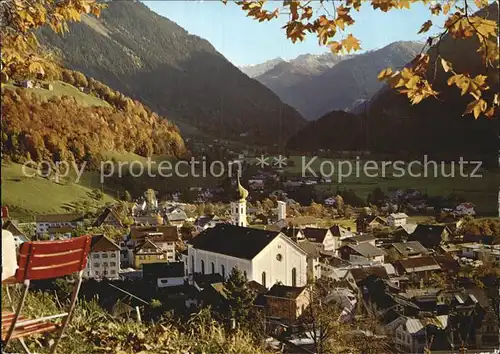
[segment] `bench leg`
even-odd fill
[[[21,299],[17,307],[13,320],[9,329],[6,336],[4,343],[4,348],[7,348],[8,344],[9,343],[19,317],[22,310],[28,293],[30,282],[31,281],[27,280],[24,283],[25,288],[24,289]]]
[[[78,275],[78,279],[76,284],[73,290],[70,306],[68,313],[68,315],[64,318],[62,326],[56,339],[50,350],[50,354],[55,354],[60,341],[66,328],[71,320],[74,310],[80,289],[82,281],[83,271],[80,271]]]

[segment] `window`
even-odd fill
[[[282,255],[281,254],[277,254],[276,258],[278,261],[282,261]]]
[[[214,262],[211,262],[211,274],[215,274],[215,266]]]
[[[265,288],[266,286],[266,273],[264,272],[262,272],[262,284]]]
[[[108,274],[107,270],[104,270],[103,273],[105,275],[107,275]]]
[[[115,270],[111,270],[111,274],[114,275],[116,274],[116,271]]]
[[[95,275],[98,276],[99,275],[99,271],[95,271]]]
[[[245,279],[248,279],[247,273],[248,272],[244,271],[244,275]]]
[[[116,253],[114,252],[112,253],[111,254],[111,258],[116,258]]]
[[[292,271],[292,286],[294,287],[298,286],[295,284],[297,284],[296,280],[297,276],[296,268],[293,268]]]
[[[99,254],[94,254],[93,258],[95,259],[99,259],[99,257],[100,259]]]
[[[117,266],[116,265],[116,262],[110,262],[110,266],[113,267]]]
[[[221,265],[221,274],[223,278],[224,280],[225,278],[225,269],[224,265]]]
[[[99,266],[100,268],[100,263],[94,263],[94,267],[98,268]]]
[[[108,263],[107,262],[103,262],[103,267],[108,267]]]
[[[191,256],[191,269],[192,273],[194,273],[195,265],[195,263],[194,256]]]
[[[108,254],[107,253],[103,253],[102,256],[102,258],[108,258]]]
[[[205,274],[205,264],[203,260],[200,261],[201,267],[201,274]]]

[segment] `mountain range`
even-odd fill
[[[462,116],[466,106],[473,98],[469,95],[461,96],[457,87],[450,87],[446,82],[451,74],[445,73],[436,58],[438,49],[435,45],[427,51],[430,57],[430,65],[427,76],[432,77],[436,74],[433,86],[439,93],[439,99],[429,98],[416,105],[411,105],[407,97],[385,86],[378,91],[368,100],[352,111],[357,115],[347,115],[343,112],[335,111],[329,112],[316,122],[311,123],[291,138],[288,145],[289,149],[303,151],[314,151],[319,148],[326,149],[349,150],[353,145],[343,141],[345,136],[352,137],[356,142],[355,150],[369,150],[376,153],[384,153],[419,156],[426,154],[437,157],[457,159],[459,157],[479,158],[493,166],[498,166],[498,140],[500,129],[500,118],[488,119],[483,117],[477,120],[471,115]],[[453,63],[454,70],[459,73],[466,72],[473,76],[480,74],[487,75],[490,88],[485,94],[485,98],[490,101],[494,93],[499,91],[499,71],[485,67],[477,50],[478,42],[476,38],[457,40],[446,34],[439,45],[440,56]],[[480,11],[480,15],[498,21],[498,10],[495,3],[488,8]],[[322,138],[329,131],[330,139]],[[333,68],[341,67],[342,62]],[[437,61],[438,68],[433,67]]]
[[[382,83],[377,80],[378,73],[385,68],[390,67],[394,69],[400,68],[410,61],[421,51],[423,44],[419,42],[409,41],[402,41],[393,43],[378,50],[370,51],[364,54],[340,56],[329,53],[318,55],[302,55],[293,60],[287,61],[277,59],[254,66],[240,68],[241,70],[265,85],[278,95],[282,100],[295,108],[308,120],[314,120],[333,110],[351,110],[368,99],[382,87]]]
[[[305,121],[297,111],[284,103],[273,92],[257,81],[251,79],[232,64],[207,41],[191,34],[170,20],[155,13],[141,2],[109,1],[99,18],[84,16],[82,23],[70,24],[68,34],[60,36],[47,29],[42,29],[38,34],[41,43],[58,55],[65,66],[82,72],[133,98],[139,99],[157,112],[178,124],[184,135],[183,126],[194,127],[197,131],[215,138],[236,138],[250,142],[283,145],[289,136],[305,125]]]

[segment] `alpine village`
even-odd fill
[[[319,354],[422,353],[500,353],[500,213],[498,1],[480,0],[204,1],[1,0],[1,75],[2,347],[2,353],[315,353]],[[270,45],[266,61],[251,66],[235,59],[231,34],[222,48],[211,36],[224,20],[224,32],[236,33],[247,48],[245,56],[267,35],[282,41],[286,59],[269,57],[278,50]],[[397,12],[400,24],[422,18],[419,27],[386,35],[376,30],[361,31],[363,14],[391,22]],[[348,31],[354,23],[352,34],[369,33],[382,40],[356,38]],[[407,175],[398,175],[395,161],[408,165]],[[204,21],[206,34],[196,32],[195,22]],[[178,8],[193,9],[179,17]],[[294,55],[296,48],[312,48]]]

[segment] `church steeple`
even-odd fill
[[[239,200],[231,203],[231,220],[233,225],[241,226],[245,227],[247,226],[246,207],[246,199],[249,193],[241,184],[238,175],[238,182]]]
[[[238,178],[238,189],[240,196],[239,202],[246,202],[246,198],[247,198],[249,193],[248,190],[243,187],[240,182],[239,175]]]

